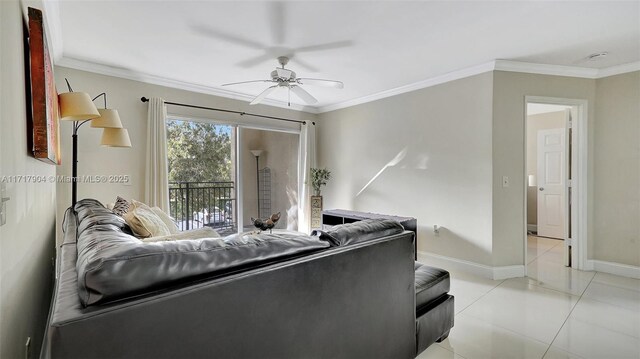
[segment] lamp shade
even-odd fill
[[[127,129],[121,128],[104,128],[101,140],[101,145],[113,147],[132,147],[131,143]]]
[[[263,150],[250,150],[250,151],[255,157],[259,157],[263,152]]]
[[[101,117],[94,119],[91,123],[91,128],[121,128],[123,127],[117,110],[111,109],[97,109]]]
[[[531,187],[536,187],[537,185],[536,176],[534,175],[528,175],[528,186]]]
[[[58,95],[61,116],[61,120],[77,121],[98,118],[100,115],[90,96],[86,93],[82,92],[69,92]]]

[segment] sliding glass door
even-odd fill
[[[299,133],[259,129],[170,116],[167,122],[167,145],[170,212],[181,230],[210,227],[224,235],[232,233],[255,230],[251,218],[267,218],[280,212],[280,218],[273,229],[298,230],[298,169]]]

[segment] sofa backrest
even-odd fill
[[[293,232],[234,235],[222,238],[157,242],[144,242],[133,236],[125,233],[126,225],[122,219],[106,208],[99,201],[86,199],[78,202],[75,207],[78,220],[78,239],[77,246],[78,254],[76,266],[78,277],[78,292],[81,301],[85,306],[145,293],[182,282],[220,273],[233,269],[250,266],[278,259],[327,248],[330,244],[315,237]]]
[[[341,246],[364,242],[371,240],[401,233],[404,231],[404,227],[398,222],[394,220],[384,219],[365,219],[365,220],[349,223],[334,226],[326,230],[314,230],[311,235],[316,236],[323,240],[330,242],[332,246]]]

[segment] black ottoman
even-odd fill
[[[415,272],[416,310],[416,356],[428,347],[435,342],[440,342],[448,337],[450,329],[454,326],[454,297],[448,294],[450,287],[450,276],[447,271],[434,267],[430,267],[416,261],[414,266]]]

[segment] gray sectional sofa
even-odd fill
[[[417,288],[417,266],[414,262],[413,232],[404,231],[398,223],[359,222],[346,229],[311,236],[288,234],[237,235],[225,238],[145,243],[130,235],[126,223],[95,200],[85,199],[77,203],[74,210],[69,210],[64,223],[64,240],[58,252],[55,289],[41,358],[412,358],[433,342],[444,339],[453,325],[453,297],[448,294],[448,274],[436,276],[436,281],[427,279]],[[426,291],[417,302],[416,291]]]

